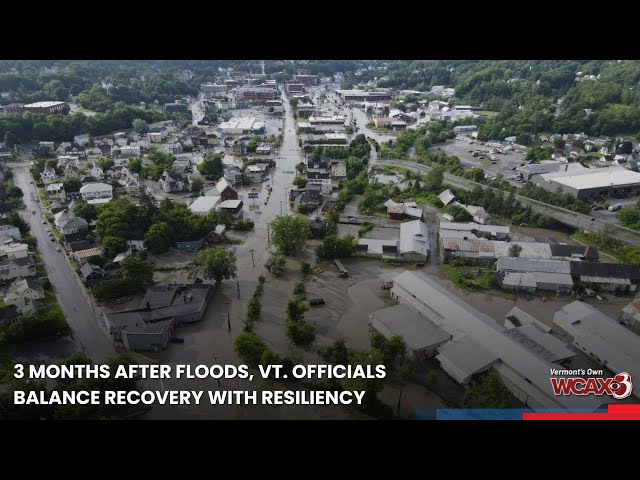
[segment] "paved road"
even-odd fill
[[[247,238],[244,244],[236,247],[238,274],[241,285],[244,280],[253,281],[260,273],[264,273],[264,264],[270,255],[269,251],[270,245],[267,241],[268,233],[267,234],[268,224],[274,220],[277,215],[291,213],[288,200],[288,193],[291,188],[296,188],[291,183],[294,178],[295,165],[304,160],[304,156],[299,146],[292,111],[286,96],[282,93],[283,104],[285,108],[284,120],[282,129],[283,137],[283,143],[275,155],[276,166],[271,172],[268,180],[263,183],[272,187],[272,191],[267,204],[264,204],[265,198],[264,192],[260,194],[260,198],[256,200],[245,198],[245,218],[251,218],[255,224],[254,230]],[[260,213],[255,213],[255,208],[259,209]],[[253,261],[252,259],[251,250],[253,250]]]
[[[55,251],[59,244],[50,240],[46,231],[51,226],[42,224],[43,217],[40,213],[40,203],[33,199],[38,197],[35,185],[30,184],[31,177],[25,165],[14,169],[14,181],[24,192],[23,200],[26,207],[23,215],[30,225],[32,234],[36,239],[45,267],[48,276],[58,297],[59,302],[73,331],[74,339],[94,361],[99,362],[116,353],[103,322],[99,320],[99,310],[93,308],[88,295],[84,293],[79,280],[63,253]],[[30,214],[35,210],[37,215]]]
[[[553,217],[558,221],[571,227],[584,229],[592,231],[599,230],[607,226],[612,226],[618,230],[618,234],[612,235],[617,239],[640,248],[640,235],[639,233],[597,218],[593,221],[591,220],[592,216],[582,214],[558,207],[515,194],[515,198],[525,205],[530,205],[533,211]],[[404,160],[396,160],[378,159],[376,163],[397,166],[421,173],[428,174],[432,169],[428,166]],[[484,185],[446,173],[444,179],[447,184],[466,190],[470,190],[479,185],[486,188]],[[624,235],[620,234],[624,231]]]

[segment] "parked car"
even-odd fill
[[[309,304],[312,306],[317,306],[326,304],[323,298],[314,298],[309,300]]]
[[[184,343],[184,339],[180,337],[171,337],[170,341],[173,343]]]
[[[56,241],[55,237],[51,236],[50,239],[51,241],[55,242]]]
[[[349,216],[348,219],[348,221],[353,222],[357,221],[357,218],[353,216]]]

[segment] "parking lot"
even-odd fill
[[[438,145],[431,148],[436,151],[440,150],[449,155],[457,156],[460,160],[461,164],[464,168],[470,168],[477,167],[482,169],[489,177],[493,177],[500,173],[507,179],[516,175],[515,168],[525,162],[525,155],[519,151],[511,150],[504,154],[497,153],[493,154],[482,154],[476,157],[473,156],[473,152],[479,150],[492,150],[479,142],[479,141],[464,137],[459,137]],[[512,180],[510,182],[518,188],[523,184]],[[479,158],[483,156],[486,158]]]

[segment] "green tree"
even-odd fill
[[[618,216],[619,221],[623,226],[636,229],[640,229],[640,209],[636,208],[624,208],[619,211]]]
[[[286,336],[291,342],[296,345],[308,347],[315,339],[315,327],[305,322],[287,322]]]
[[[153,284],[153,275],[154,267],[152,263],[133,255],[131,255],[126,257],[121,261],[120,266],[125,278],[132,280],[146,286]]]
[[[148,124],[145,120],[137,118],[132,121],[132,126],[135,131],[140,134],[144,134],[148,132],[149,130]]]
[[[442,165],[436,165],[425,179],[424,187],[428,192],[439,193],[442,189],[443,182],[445,169]]]
[[[133,173],[140,173],[142,169],[142,162],[140,158],[132,158],[128,160],[127,166],[128,170],[132,172]]]
[[[464,408],[508,408],[510,404],[511,395],[508,389],[504,385],[496,372],[489,372],[482,377],[478,383],[464,393],[462,404]]]
[[[293,291],[294,295],[304,295],[305,293],[305,287],[304,283],[299,281],[295,283]]]
[[[455,221],[460,222],[471,221],[472,217],[470,213],[462,207],[455,205],[449,205],[444,208],[444,212],[449,214],[453,217]]]
[[[196,255],[193,262],[200,270],[205,278],[211,279],[218,283],[225,279],[233,278],[236,274],[237,270],[235,253],[226,250],[222,245],[199,251]]]
[[[351,256],[355,250],[357,244],[357,240],[353,236],[349,235],[338,237],[334,234],[325,236],[321,245],[316,250],[317,255],[323,258],[329,259],[342,258]]]
[[[509,256],[512,257],[519,257],[520,254],[522,250],[522,248],[521,246],[517,244],[514,244],[510,246],[509,251]]]
[[[257,320],[260,315],[261,309],[261,305],[260,301],[258,297],[254,295],[247,304],[247,319],[251,321]]]
[[[12,131],[7,130],[4,136],[4,140],[5,146],[9,148],[13,148],[15,145],[19,143],[19,139],[17,135]]]
[[[286,260],[284,256],[278,252],[273,252],[265,264],[265,268],[273,275],[277,277],[281,276],[284,272],[284,267],[286,263]]]
[[[97,219],[98,215],[97,209],[95,205],[87,203],[80,203],[75,206],[73,212],[75,215],[84,219],[88,222],[92,222],[93,220]]]
[[[171,227],[166,223],[161,221],[151,225],[151,226],[145,235],[145,243],[150,250],[155,253],[163,253],[169,251],[175,239],[175,233]]]
[[[331,345],[327,347],[318,349],[319,355],[326,361],[332,364],[337,365],[349,365],[349,352],[343,339],[338,339]]]
[[[287,307],[287,317],[288,321],[293,322],[298,322],[303,321],[304,313],[308,308],[305,303],[297,299],[293,299],[288,302]]]
[[[24,235],[29,232],[30,228],[28,224],[22,217],[19,213],[14,211],[8,213],[7,218],[8,224],[19,228],[21,234]]]
[[[263,341],[254,333],[250,332],[248,333],[244,333],[238,336],[234,341],[235,351],[242,361],[251,366],[257,366],[260,362],[262,356],[267,347]]]
[[[13,198],[18,199],[23,197],[23,193],[22,189],[21,189],[12,182],[7,186],[6,190],[6,194],[7,198]]]
[[[70,177],[66,179],[63,182],[64,189],[66,193],[74,192],[78,192],[82,186],[81,183],[80,179],[76,177]]]
[[[311,264],[303,260],[300,263],[300,268],[303,275],[306,276],[312,274],[313,272],[311,265]]]
[[[202,191],[203,187],[203,181],[198,178],[192,178],[190,182],[191,186],[191,192],[193,192],[198,193]]]
[[[109,236],[105,236],[101,238],[101,243],[105,250],[105,254],[110,257],[112,257],[118,254],[127,250],[127,246],[126,239],[122,237]]]
[[[224,165],[221,156],[217,154],[208,154],[204,156],[203,160],[197,167],[198,172],[203,175],[218,177],[222,177],[224,170]]]
[[[292,184],[296,186],[301,189],[306,187],[307,183],[307,181],[306,177],[302,176],[298,175],[300,176],[296,176],[292,182]]]
[[[272,243],[285,255],[295,255],[303,248],[309,235],[309,227],[306,219],[296,215],[278,215],[272,223]]]
[[[96,164],[105,172],[114,166],[115,164],[114,160],[110,158],[102,158],[98,160],[97,159]]]

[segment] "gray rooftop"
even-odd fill
[[[608,369],[615,373],[626,372],[630,374],[632,378],[640,378],[640,337],[629,330],[611,318],[605,315],[592,306],[580,301],[575,301],[566,305],[556,312],[554,318],[554,323],[571,335],[577,342],[595,355],[601,362],[605,362]],[[640,384],[635,381],[634,394],[637,398],[640,394]]]
[[[378,330],[377,322],[383,326],[382,330],[388,330],[393,335],[397,335],[403,338],[411,350],[418,351],[439,344],[449,339],[449,335],[444,331],[433,324],[423,317],[414,309],[404,304],[401,304],[386,308],[376,311],[371,314],[372,324]],[[379,333],[386,334],[382,331]]]
[[[453,336],[454,342],[466,337],[484,348],[521,377],[528,379],[531,384],[544,398],[547,405],[556,405],[568,408],[598,408],[602,402],[592,397],[567,396],[558,397],[553,394],[549,380],[549,369],[554,367],[551,363],[535,354],[504,334],[505,329],[489,316],[479,311],[426,275],[417,272],[405,271],[394,279],[392,293],[403,302],[411,305],[438,326]],[[466,361],[463,348],[460,353],[461,361]]]
[[[541,331],[538,327],[533,324],[528,324],[512,329],[508,330],[504,333],[540,357],[550,362],[558,362],[575,356],[577,353],[569,348],[565,343],[551,334]]]
[[[497,259],[496,266],[497,271],[537,272],[570,274],[571,270],[570,261],[541,259],[504,256]]]

